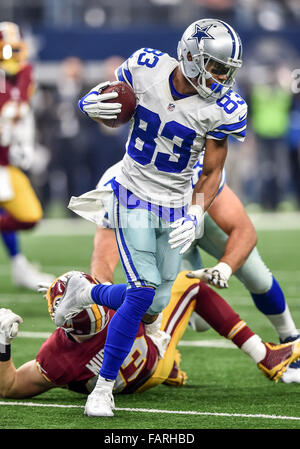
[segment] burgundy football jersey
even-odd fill
[[[19,73],[14,76],[5,76],[5,91],[0,93],[0,122],[2,122],[3,118],[9,116],[12,121],[18,118],[25,111],[23,106],[27,107],[33,90],[33,70],[31,65],[27,64],[24,68],[21,69]],[[0,165],[8,165],[8,155],[9,147],[0,141]]]
[[[107,326],[102,331],[90,339],[81,343],[76,342],[65,333],[61,328],[57,328],[50,337],[42,345],[37,355],[36,359],[40,370],[50,381],[58,386],[67,386],[69,389],[84,393],[89,393],[93,387],[96,377],[99,373],[102,363],[107,330]],[[158,352],[155,345],[149,337],[145,335],[143,323],[141,323],[134,343],[130,352],[124,361],[115,384],[114,392],[131,392],[135,390],[147,380],[153,373],[157,364],[158,358]],[[111,310],[107,309],[109,316],[109,322],[115,312]]]

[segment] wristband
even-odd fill
[[[199,205],[198,205],[194,204],[196,205],[191,205],[188,209],[187,214],[190,214],[195,216],[196,217],[197,225],[198,225],[201,223],[203,215],[203,208]]]
[[[220,262],[213,268],[219,271],[226,279],[227,280],[229,279],[232,274],[232,270],[230,266],[226,263],[224,262]]]
[[[10,360],[11,356],[11,346],[10,344],[6,345],[0,343],[0,362],[5,362],[9,360]]]

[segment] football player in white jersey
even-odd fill
[[[121,171],[112,184],[113,192],[109,213],[109,218],[114,227],[121,261],[128,280],[126,299],[109,324],[103,362],[96,388],[88,398],[85,411],[90,416],[112,416],[111,400],[113,385],[120,367],[132,346],[140,321],[151,323],[168,304],[171,287],[180,269],[181,256],[202,233],[203,215],[217,194],[227,151],[227,138],[230,134],[242,142],[245,137],[247,106],[244,100],[232,89],[236,72],[242,65],[242,45],[238,35],[231,26],[219,20],[204,19],[195,22],[188,27],[178,45],[178,61],[161,51],[148,48],[138,49],[116,72],[117,78],[132,86],[138,102],[131,124]],[[110,83],[106,82],[98,85],[79,101],[79,108],[94,120],[115,119],[122,108],[119,103],[105,103],[105,99],[117,98],[117,93],[104,94],[100,92]],[[59,327],[68,316],[82,307],[84,300],[75,287],[69,294],[70,300],[60,304],[56,311],[55,322]],[[202,175],[192,191],[190,182],[193,166],[205,148]]]

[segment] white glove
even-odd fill
[[[186,277],[191,278],[196,278],[215,287],[222,289],[223,288],[228,288],[228,281],[232,273],[231,267],[227,263],[221,262],[215,266],[211,268],[201,269],[190,272],[186,274]]]
[[[28,170],[32,164],[33,162],[34,155],[34,151],[33,147],[29,145],[25,145],[21,143],[15,143],[10,146],[9,151],[9,161],[11,165],[21,168],[23,170]]]
[[[95,86],[89,93],[79,100],[78,105],[79,109],[90,117],[104,120],[117,119],[117,114],[121,112],[122,105],[119,103],[115,103],[105,102],[105,100],[113,99],[118,97],[118,93],[114,92],[103,94],[100,92],[111,84],[108,80]]]
[[[189,208],[186,216],[179,219],[170,225],[175,230],[170,233],[169,238],[169,243],[172,249],[182,246],[180,253],[181,254],[185,253],[188,250],[195,238],[200,238],[202,229],[203,218],[204,216],[202,207],[199,205],[193,205],[189,207]]]
[[[0,311],[0,345],[7,345],[11,343],[12,339],[17,336],[19,323],[23,322],[22,318],[14,313],[9,309],[1,308]]]
[[[51,283],[49,282],[40,282],[38,283],[38,287],[37,291],[42,294],[43,294],[43,297],[46,298],[46,294],[48,290],[51,285]]]

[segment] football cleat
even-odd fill
[[[65,285],[65,290],[54,312],[54,321],[57,326],[61,327],[66,321],[71,319],[78,314],[83,310],[89,307],[94,303],[90,295],[93,284],[80,272],[75,272],[75,274],[71,274],[67,281]]]
[[[288,365],[300,358],[300,341],[296,341],[294,342],[277,345],[270,343],[264,343],[266,347],[267,352],[265,358],[260,362],[258,364],[259,369],[264,373],[266,377],[276,382],[281,378],[283,374],[286,370]]]
[[[66,332],[70,332],[78,336],[91,336],[103,331],[107,324],[108,324],[109,316],[104,307],[95,303],[94,303],[82,310],[76,315],[71,318],[66,320],[61,326]],[[39,292],[42,293],[46,292],[45,296],[44,296],[48,303],[48,311],[52,320],[54,321],[55,313],[57,308],[64,296],[67,282],[69,278],[75,274],[79,274],[86,278],[92,286],[98,284],[97,280],[87,273],[76,271],[71,271],[59,276],[51,285],[44,285],[40,284]]]
[[[16,286],[30,289],[36,291],[40,282],[47,282],[51,283],[55,278],[55,276],[51,274],[40,272],[37,267],[30,263],[23,254],[19,254],[12,259],[11,271],[12,281]]]
[[[106,381],[99,378],[94,389],[89,395],[85,407],[84,414],[91,417],[113,417],[114,415],[113,411],[115,407],[114,399],[112,391],[114,382]]]
[[[285,383],[300,383],[300,359],[299,359],[289,365],[281,378],[281,381]],[[292,342],[298,340],[300,340],[300,335],[296,335],[298,336],[290,337],[289,337],[284,340],[279,341],[282,343],[287,343]]]

